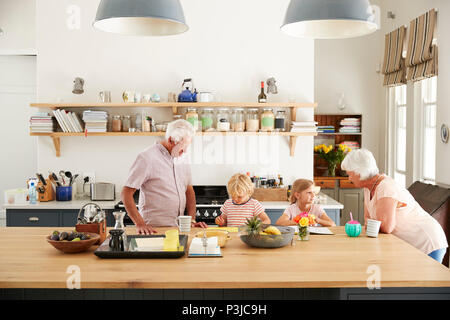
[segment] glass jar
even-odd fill
[[[260,111],[256,108],[250,108],[252,109],[248,109],[247,113],[246,122],[246,131],[251,132],[257,132],[259,129],[259,116],[258,111]]]
[[[198,129],[198,116],[197,109],[195,108],[188,108],[187,111],[186,116],[186,120],[191,123],[195,130],[197,131]]]
[[[213,126],[214,113],[212,108],[204,108],[202,112],[201,117],[202,130],[205,131],[212,131],[210,130],[214,127]]]
[[[277,129],[282,132],[286,131],[286,111],[284,110],[278,110],[275,119],[275,129]]]
[[[131,126],[131,117],[129,115],[125,115],[124,117],[123,115],[122,126],[122,131],[125,132],[129,132],[129,130]]]
[[[275,117],[273,111],[273,109],[269,108],[264,108],[261,117],[261,131],[265,132],[274,130],[274,122]]]
[[[142,130],[142,115],[140,114],[135,114],[135,119],[134,123],[135,127],[138,132]]]
[[[241,132],[245,131],[245,118],[244,109],[240,108],[236,108],[238,109],[234,109],[233,120],[232,127],[234,132]]]
[[[229,110],[228,108],[218,109],[217,120],[217,130],[220,131],[230,131],[230,126],[231,128],[230,121],[230,117]]]
[[[119,115],[113,115],[112,120],[112,132],[121,132],[122,130],[122,117]]]

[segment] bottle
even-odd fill
[[[29,203],[32,204],[36,204],[37,202],[36,186],[36,182],[34,180],[30,180],[29,183]]]
[[[261,81],[261,91],[259,95],[258,96],[258,103],[263,103],[267,102],[267,98],[264,92],[264,81]]]

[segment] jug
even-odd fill
[[[109,243],[109,247],[114,251],[124,251],[124,243],[122,235],[124,232],[124,230],[120,229],[113,229],[109,231],[109,232],[111,236]]]

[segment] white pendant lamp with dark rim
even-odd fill
[[[377,26],[371,5],[368,0],[291,0],[286,13],[284,22],[280,29],[285,33],[291,36],[297,37],[319,39],[339,39],[356,37],[369,34],[377,30]]]
[[[161,36],[179,34],[184,32],[189,29],[185,21],[184,13],[179,0],[102,0],[99,4],[94,24],[94,27],[100,30],[108,32],[126,35],[149,36]]]

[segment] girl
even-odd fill
[[[270,219],[265,212],[263,207],[259,201],[251,198],[254,191],[254,187],[253,184],[248,176],[243,174],[234,174],[228,182],[227,188],[228,194],[232,197],[223,204],[220,210],[222,214],[215,219],[215,223],[220,226],[236,227],[245,225],[247,219],[257,215],[261,219],[263,224],[269,224],[271,223]]]
[[[275,224],[279,225],[287,226],[299,224],[292,220],[302,212],[307,212],[315,216],[315,221],[321,225],[327,227],[336,226],[332,219],[328,217],[324,210],[317,204],[313,203],[315,195],[314,190],[314,182],[306,179],[297,179],[292,186],[292,192],[290,198],[291,205],[285,210],[283,214]]]

